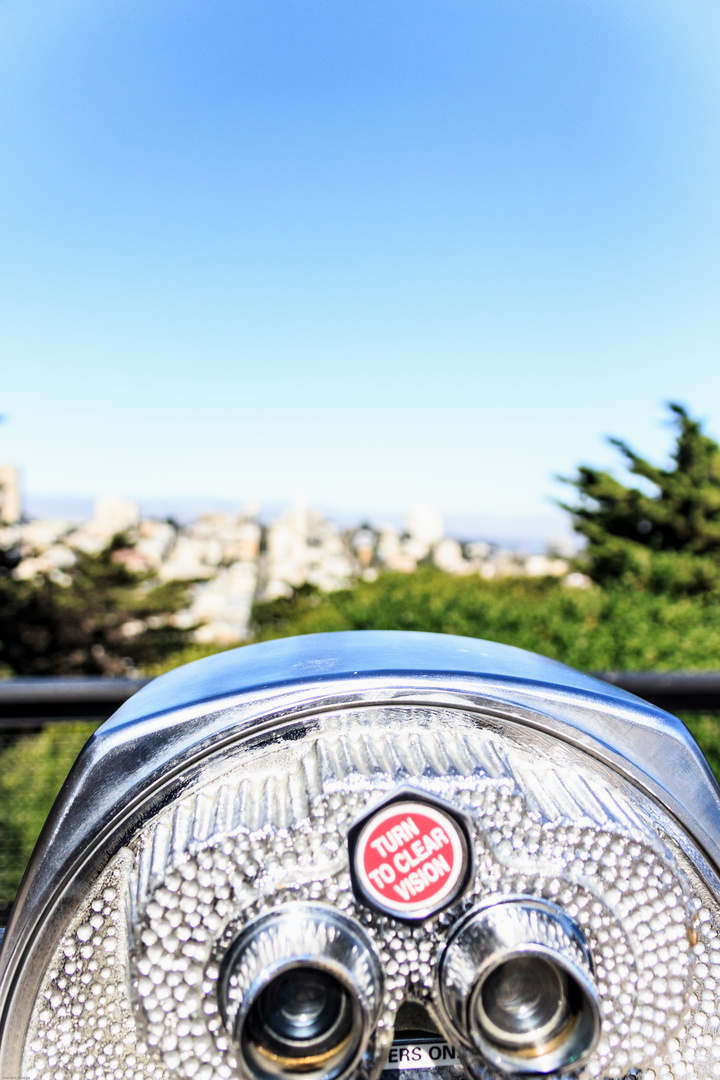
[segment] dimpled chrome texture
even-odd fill
[[[475,716],[399,706],[320,717],[313,733],[278,745],[248,750],[245,761],[233,761],[227,773],[202,783],[144,827],[132,843],[133,861],[120,909],[127,905],[135,931],[126,981],[136,1006],[137,1037],[129,1053],[134,1063],[95,1076],[140,1076],[162,1064],[166,1074],[208,1079],[238,1075],[238,1060],[219,1008],[218,977],[227,950],[248,922],[286,902],[323,901],[361,924],[375,944],[383,966],[385,992],[376,1038],[358,1073],[372,1076],[390,1043],[395,1009],[408,997],[435,1009],[439,1001],[435,971],[440,953],[456,920],[487,898],[518,894],[543,897],[557,904],[581,927],[595,961],[603,1029],[597,1050],[585,1067],[588,1076],[620,1076],[630,1067],[665,1066],[661,1048],[679,1029],[690,1004],[694,907],[689,882],[637,803],[569,753],[561,771],[554,766],[548,741],[535,737],[530,753],[506,737],[479,728]],[[475,867],[472,891],[437,920],[411,928],[358,906],[350,885],[345,836],[351,821],[400,783],[442,798],[465,811],[474,827]],[[23,1076],[40,1080],[48,1069],[63,1080],[77,1070],[77,1054],[62,1067],[50,1024],[40,1036],[40,1011],[35,1012],[23,1064]],[[48,983],[37,1009],[46,1012],[48,999],[69,1008],[84,990],[85,969],[68,973],[62,959],[80,930],[63,939],[52,966],[64,974]],[[463,1047],[463,1061],[472,1074],[485,1075],[483,1062]],[[87,996],[79,1015],[91,1026],[98,1010],[87,1012]]]
[[[625,694],[542,658],[485,642],[429,635],[375,633],[326,635],[253,646],[199,662],[150,684],[100,730],[80,759],[37,847],[0,956],[0,1000],[3,1010],[0,1076],[50,1080],[237,1077],[240,1069],[220,1006],[219,978],[228,950],[251,922],[289,903],[325,904],[362,928],[380,960],[382,988],[375,1031],[355,1072],[360,1080],[378,1075],[390,1044],[396,1010],[405,999],[424,1003],[456,1046],[456,1035],[443,1020],[438,979],[438,962],[458,923],[481,904],[512,896],[538,897],[556,905],[576,923],[590,947],[603,1031],[581,1074],[586,1078],[644,1073],[644,1080],[720,1077],[719,927],[720,795],[696,747],[678,721]],[[474,875],[465,895],[436,918],[410,926],[363,908],[351,892],[346,837],[351,823],[401,786],[444,800],[465,813],[473,829]],[[465,1069],[478,1079],[492,1074],[479,1055],[459,1046]]]

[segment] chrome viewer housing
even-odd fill
[[[616,688],[529,653],[479,640],[428,634],[370,632],[315,635],[249,646],[202,660],[157,679],[124,705],[90,740],[65,785],[32,857],[0,954],[0,1076],[32,1080],[167,1080],[376,1079],[388,1057],[396,1029],[413,1028],[416,1017],[447,1041],[472,1080],[495,1074],[572,1074],[581,1080],[637,1073],[650,1080],[713,1075],[720,1052],[720,1005],[714,980],[720,967],[720,792],[695,743],[679,720]]]

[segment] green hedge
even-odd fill
[[[428,567],[409,575],[397,573],[382,574],[374,583],[360,583],[353,589],[324,595],[306,586],[290,597],[255,606],[256,640],[326,631],[365,629],[419,630],[484,638],[538,652],[582,670],[683,670],[720,668],[720,602],[697,597],[672,599],[635,589],[571,589],[556,579],[508,578],[488,581],[477,575],[457,578]]]

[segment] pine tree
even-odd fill
[[[641,457],[621,439],[608,440],[623,454],[629,471],[652,484],[651,493],[623,485],[609,473],[580,465],[576,478],[560,478],[575,487],[580,496],[577,505],[559,504],[573,516],[574,528],[588,541],[577,565],[598,584],[620,583],[646,587],[658,592],[683,593],[720,592],[720,446],[702,431],[700,422],[691,418],[681,404],[669,404],[678,433],[669,468],[664,470]]]

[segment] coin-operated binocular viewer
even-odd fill
[[[29,867],[0,956],[2,1023],[0,1076],[44,1080],[317,1080],[374,1079],[384,1069],[431,1078],[433,1068],[446,1077],[563,1074],[612,1079],[638,1073],[651,1080],[720,1076],[720,793],[694,741],[679,721],[618,689],[521,650],[467,638],[369,631],[294,638],[225,652],[160,677],[130,700],[89,741],[58,799]]]

